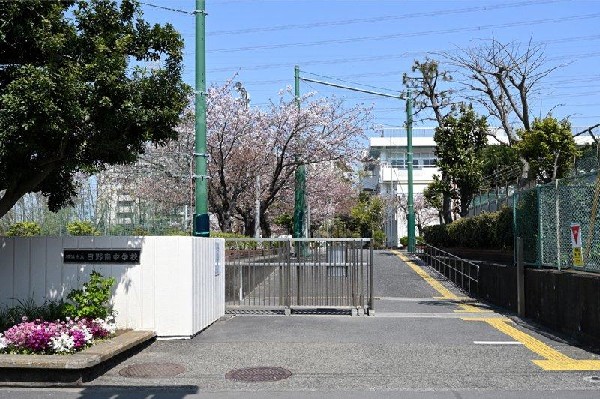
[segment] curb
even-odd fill
[[[0,385],[7,386],[29,386],[33,384],[39,386],[64,385],[78,385],[83,382],[90,381],[130,355],[135,351],[150,344],[155,339],[156,335],[154,331],[127,331],[109,340],[104,341],[82,351],[71,355],[12,355],[4,354],[0,355]]]

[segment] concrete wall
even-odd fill
[[[224,240],[187,237],[146,237],[66,237],[0,238],[0,303],[10,306],[16,305],[18,299],[34,298],[37,304],[49,299],[65,298],[72,288],[77,288],[87,281],[92,270],[96,270],[104,276],[113,276],[116,281],[112,300],[118,327],[155,331],[159,337],[189,337],[205,328],[224,314]],[[63,262],[63,251],[65,249],[141,249],[140,262],[136,264],[92,264]]]
[[[600,274],[542,269],[525,269],[525,289],[526,317],[588,345],[600,346]],[[516,267],[496,264],[480,263],[479,296],[483,299],[491,303],[516,312]]]
[[[527,269],[525,277],[526,303],[526,316],[581,341],[593,345],[600,345],[600,275],[587,273],[537,269]]]

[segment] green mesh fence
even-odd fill
[[[526,264],[541,267],[568,268],[573,267],[573,249],[571,237],[571,228],[573,224],[579,225],[583,245],[584,265],[581,269],[589,271],[600,272],[600,220],[595,219],[592,211],[595,194],[596,174],[588,174],[562,179],[555,182],[516,193],[514,202],[515,224],[515,237],[523,237],[524,259]]]

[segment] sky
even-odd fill
[[[294,84],[294,65],[300,66],[301,76],[396,95],[404,91],[402,74],[411,74],[411,64],[426,57],[441,60],[440,52],[459,52],[493,39],[506,43],[514,41],[526,46],[529,41],[543,45],[547,67],[559,67],[545,78],[530,102],[533,116],[545,116],[550,112],[559,119],[568,117],[574,127],[583,128],[600,123],[600,0],[466,0],[460,1],[434,0],[206,0],[206,61],[207,85],[221,85],[230,80],[241,82],[249,94],[251,106],[264,107],[271,101],[278,101],[280,91]],[[185,42],[184,80],[193,86],[195,73],[195,0],[143,0],[141,6],[146,20],[153,23],[171,23],[182,35]],[[374,96],[302,81],[300,92],[342,98],[348,107],[359,103],[373,107],[373,125],[368,135],[395,135],[393,127],[401,127],[405,122],[405,103],[401,100]],[[456,80],[460,80],[460,72],[450,65],[442,63],[440,67],[449,69]],[[432,122],[416,121],[417,126],[432,126]]]

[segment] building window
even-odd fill
[[[404,159],[392,159],[390,162],[391,167],[394,168],[404,169],[406,167],[406,163]]]
[[[437,160],[434,158],[426,158],[428,159],[423,159],[423,167],[436,167]]]

